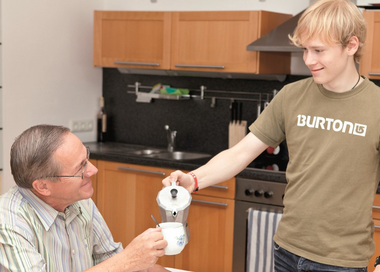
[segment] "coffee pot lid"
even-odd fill
[[[186,209],[191,203],[191,199],[192,199],[191,195],[184,187],[180,186],[177,185],[176,182],[172,182],[171,186],[168,186],[164,188],[158,193],[157,198],[157,202],[160,207],[166,210],[173,211],[171,210],[176,210],[178,211]]]

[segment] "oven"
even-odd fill
[[[259,180],[253,179],[241,178],[237,177],[236,182],[235,210],[234,223],[233,263],[233,272],[246,272],[247,262],[247,252],[248,230],[248,211],[251,209],[275,213],[282,213],[283,209],[283,199],[286,183]]]
[[[282,214],[283,210],[283,199],[285,191],[286,183],[285,179],[281,178],[271,178],[274,180],[282,180],[280,181],[274,181],[264,180],[268,175],[273,176],[277,176],[274,172],[281,172],[285,174],[285,172],[289,159],[286,141],[283,141],[278,147],[274,148],[269,147],[248,166],[248,169],[252,169],[264,173],[257,175],[262,180],[251,178],[242,178],[238,176],[236,179],[235,202],[233,249],[233,272],[247,272],[248,219],[250,210]]]

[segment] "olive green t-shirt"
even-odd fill
[[[327,90],[321,85],[315,83],[311,77],[285,86],[275,97],[269,105],[250,127],[251,132],[266,144],[275,147],[285,139],[288,147],[289,161],[286,172],[287,185],[284,200],[284,213],[274,238],[275,242],[292,253],[320,263],[346,267],[366,267],[370,258],[374,252],[373,233],[372,206],[379,178],[380,107],[380,88],[366,78],[360,85],[353,90],[342,93],[335,93]]]

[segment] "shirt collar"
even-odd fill
[[[19,191],[27,201],[32,208],[34,209],[37,216],[41,222],[47,232],[53,224],[57,217],[60,213],[37,196],[29,189],[18,187]],[[78,215],[82,213],[80,205],[76,202],[68,207],[65,211],[65,218],[70,221]]]

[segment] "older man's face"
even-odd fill
[[[61,171],[58,175],[70,176],[71,175],[79,176],[83,173],[84,165],[87,164],[83,177],[61,177],[59,181],[52,181],[49,185],[51,193],[50,198],[54,203],[53,207],[59,211],[63,211],[68,206],[77,201],[90,198],[93,193],[92,183],[90,177],[98,172],[98,169],[87,160],[87,149],[79,139],[78,137],[71,133],[70,133],[65,136],[64,144],[56,150],[54,155],[57,162],[59,162],[61,166]]]

